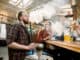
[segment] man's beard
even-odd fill
[[[23,20],[24,24],[28,24],[30,22],[28,21]]]

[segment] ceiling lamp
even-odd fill
[[[33,1],[31,0],[10,0],[9,3],[20,8],[25,8],[29,6]]]

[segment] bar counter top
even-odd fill
[[[74,41],[76,42],[70,42],[58,41],[47,40],[46,43],[49,44],[63,48],[70,50],[75,52],[80,53],[80,42]]]

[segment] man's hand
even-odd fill
[[[48,40],[52,37],[48,36],[42,39],[45,41]]]
[[[36,43],[31,43],[28,47],[29,50],[34,49],[39,45]]]

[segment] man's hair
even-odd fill
[[[20,11],[18,14],[18,19],[20,22],[20,18],[22,15],[23,11]]]

